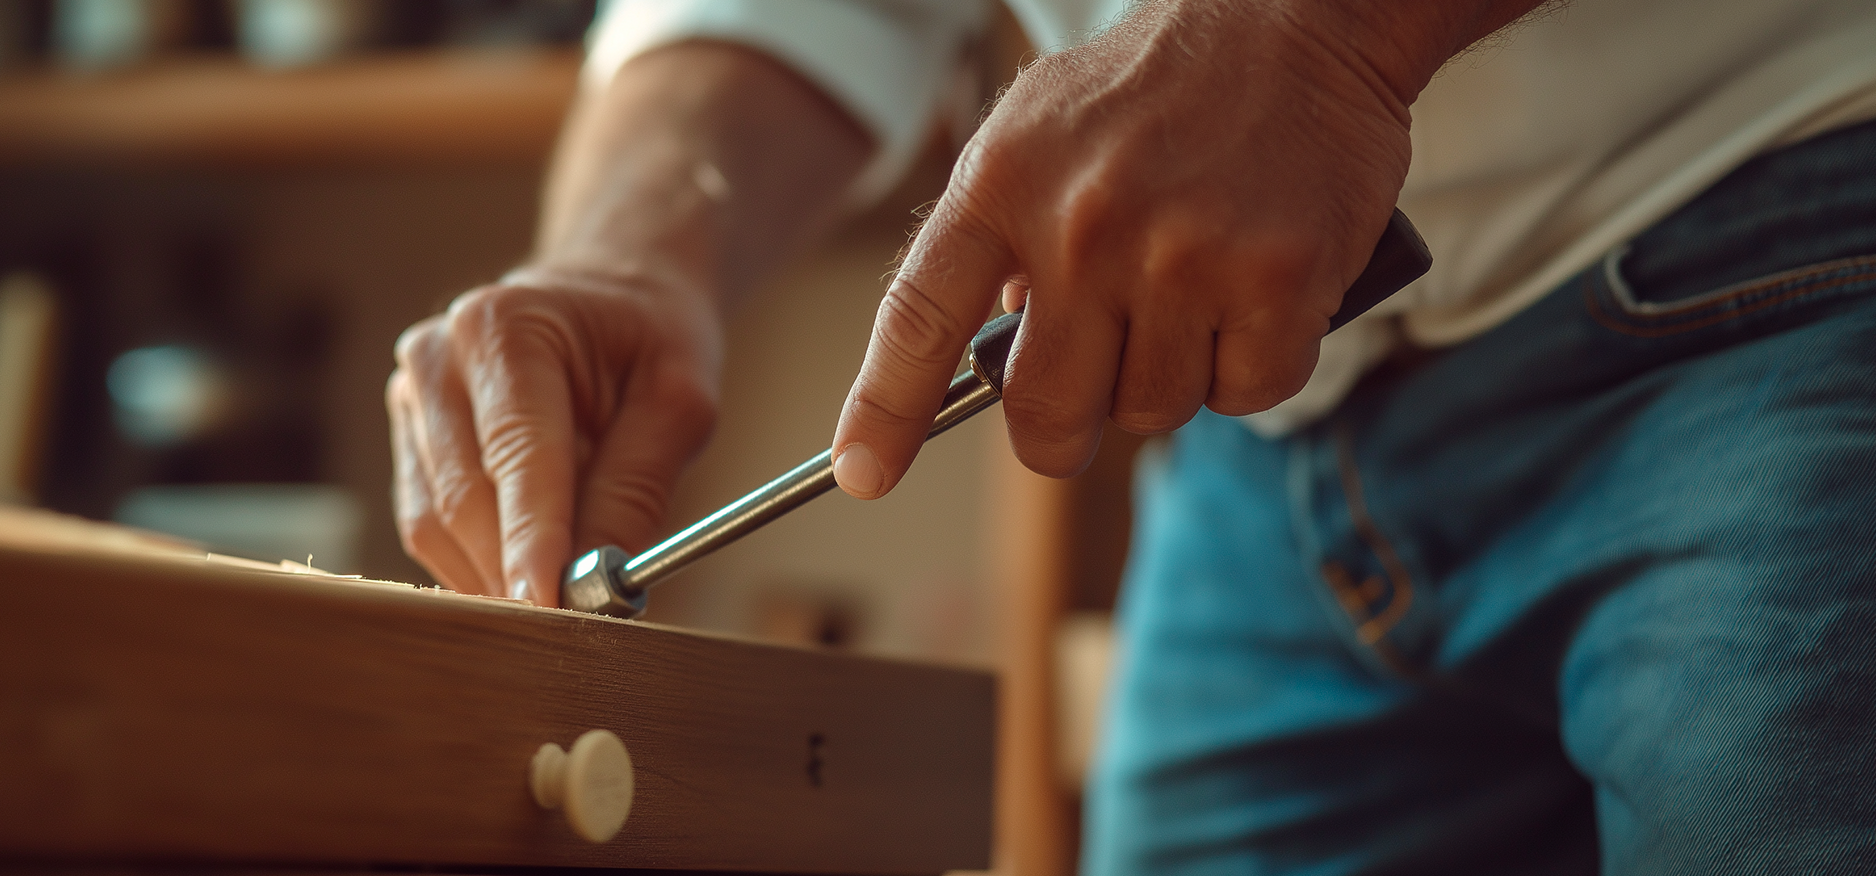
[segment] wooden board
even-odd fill
[[[817,873],[931,873],[988,866],[995,690],[988,674],[787,648],[406,586],[207,562],[181,548],[127,543],[92,551],[53,538],[22,548],[17,522],[1,516],[0,607],[0,862],[232,862],[248,864],[421,864],[431,866],[583,866]],[[544,742],[565,744],[594,727],[613,730],[631,751],[638,783],[633,812],[618,837],[599,845],[576,838],[559,813],[539,809],[528,793],[529,760]]]

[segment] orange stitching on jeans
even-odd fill
[[[1345,425],[1336,430],[1338,461],[1342,484],[1356,532],[1380,561],[1394,587],[1394,597],[1382,612],[1360,622],[1356,630],[1358,638],[1366,645],[1375,646],[1400,620],[1411,605],[1414,592],[1410,577],[1391,544],[1375,524],[1366,507],[1360,476],[1353,459],[1351,440]],[[1348,574],[1343,569],[1340,584],[1349,588],[1349,598],[1359,599]],[[1330,580],[1331,588],[1337,590],[1337,599],[1347,605],[1335,580]]]
[[[1326,561],[1320,571],[1340,606],[1353,619],[1368,615],[1371,603],[1365,599],[1364,593],[1372,584],[1377,590],[1380,583],[1379,577],[1371,577],[1358,585],[1352,582],[1352,577],[1345,567],[1335,561]],[[1408,665],[1391,643],[1377,638],[1374,642],[1365,640],[1364,644],[1370,647],[1391,670],[1403,676],[1412,677],[1418,675],[1413,666]]]
[[[1661,327],[1647,328],[1621,322],[1604,310],[1592,284],[1584,281],[1584,294],[1591,317],[1606,328],[1628,335],[1647,338],[1663,337],[1715,325],[1800,296],[1876,277],[1876,256],[1863,256],[1829,262],[1795,272],[1785,272],[1716,299],[1704,302],[1692,311],[1708,308],[1787,283],[1801,283],[1797,287],[1773,296],[1700,319]],[[1844,269],[1848,267],[1864,267],[1872,269],[1860,271],[1819,284],[1802,284],[1805,277]]]
[[[1320,571],[1336,599],[1346,613],[1358,620],[1371,614],[1372,603],[1363,597],[1346,567],[1336,561],[1325,561]]]

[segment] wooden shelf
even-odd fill
[[[547,156],[577,83],[578,51],[511,51],[416,52],[370,56],[303,70],[277,72],[256,69],[233,57],[180,58],[120,73],[89,75],[50,71],[0,75],[0,165],[185,165],[227,167],[416,166],[535,163]]]

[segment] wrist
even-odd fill
[[[584,150],[563,149],[562,164],[585,164],[574,180],[558,179],[559,183],[577,182],[577,192],[549,198],[532,256],[510,276],[552,277],[555,283],[575,288],[626,290],[646,286],[683,291],[721,303],[724,267],[731,242],[724,239],[730,204],[698,181],[709,164],[708,143],[675,125],[644,124],[642,132],[610,142],[587,143]],[[567,151],[584,151],[569,162]]]
[[[720,303],[712,283],[695,270],[687,269],[673,261],[652,258],[581,261],[537,257],[505,273],[498,282],[505,285],[558,290],[583,294],[628,297],[663,303],[661,309],[675,308],[696,318],[703,318],[714,324],[720,322]]]
[[[1540,5],[1540,0],[1401,0],[1387,3],[1370,0],[1281,0],[1281,15],[1321,44],[1333,48],[1405,111],[1446,62],[1474,43],[1509,24]]]

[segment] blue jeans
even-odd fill
[[[1511,321],[1462,345],[1374,374],[1327,420],[1286,440],[1263,441],[1232,420],[1203,413],[1142,467],[1137,534],[1121,608],[1122,654],[1085,820],[1084,870],[1091,873],[1876,873],[1876,254],[1876,125],[1864,124],[1759,158]]]

